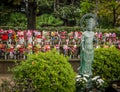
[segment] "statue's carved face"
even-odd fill
[[[87,25],[86,26],[88,31],[92,31],[95,27],[96,23],[94,19],[93,18],[89,18],[87,21]]]

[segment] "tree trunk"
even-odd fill
[[[56,10],[57,9],[59,8],[59,0],[54,0],[54,13]]]
[[[114,6],[113,8],[113,27],[115,27],[116,23],[116,10]]]
[[[33,30],[36,29],[36,15],[37,3],[35,2],[28,2],[28,8],[27,21],[28,25],[27,23],[27,29]]]
[[[96,15],[98,12],[98,6],[99,0],[96,0]]]

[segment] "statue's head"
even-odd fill
[[[89,31],[93,31],[97,24],[97,16],[94,14],[93,14],[89,13],[91,14],[86,14],[82,17],[80,21],[80,25],[84,32],[86,30]]]
[[[92,31],[95,27],[96,26],[96,22],[94,18],[91,18],[87,19],[86,23],[86,27],[88,31]]]

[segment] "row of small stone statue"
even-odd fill
[[[23,30],[25,31],[18,30],[14,31],[16,30],[6,30],[0,29],[0,40],[5,43],[8,44],[8,43],[11,44],[11,43],[18,44],[38,44],[43,45],[48,44],[53,45],[57,44],[61,45],[65,44],[70,45],[76,44],[80,44],[80,40],[81,38],[82,32],[77,31],[68,33],[65,31],[60,32],[56,31],[46,31],[30,30]]]
[[[59,31],[51,31],[53,32],[47,31],[29,30],[24,31],[18,30],[19,31],[11,30],[6,30],[0,29],[0,59],[26,59],[26,54],[29,53],[43,52],[49,51],[50,49],[55,48],[61,53],[62,53],[66,56],[69,56],[71,58],[79,58],[80,56],[79,54],[80,50],[80,46],[82,34],[82,32],[76,31],[68,33],[65,31],[57,32]],[[100,44],[100,39],[105,39],[102,37],[106,36],[106,38],[111,37],[110,33],[103,34],[101,32],[99,33],[96,32],[95,34],[96,38],[98,38]],[[116,39],[116,35],[115,34],[112,38]],[[109,36],[107,35],[109,34]]]

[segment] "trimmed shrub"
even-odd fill
[[[32,85],[32,87],[34,90],[34,92],[74,92],[75,88],[75,75],[76,75],[71,66],[69,62],[68,63],[68,58],[64,57],[63,55],[58,53],[56,50],[52,50],[45,53],[41,52],[36,54],[28,55],[28,59],[23,62],[19,63],[21,64],[17,66],[13,69],[13,74],[16,81],[20,84],[24,85],[24,88],[28,87],[25,85]],[[29,82],[26,82],[27,81]]]
[[[99,48],[95,50],[95,52],[94,56],[95,54],[93,66],[93,71],[94,75],[98,75],[102,77],[102,79],[103,79],[108,83],[115,80],[120,80],[120,51],[114,47],[113,46],[109,48]]]

